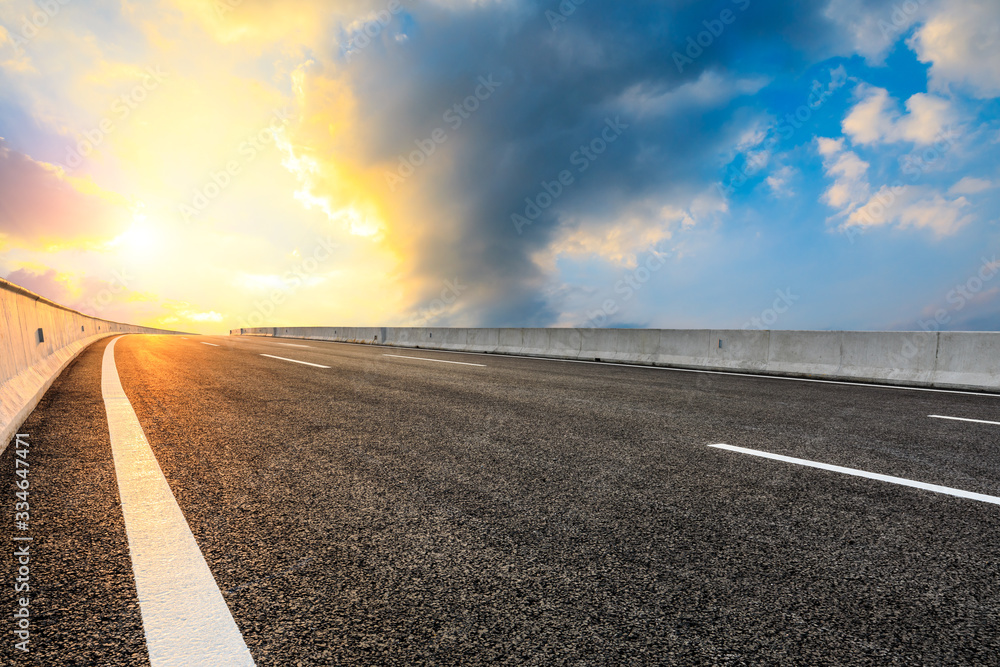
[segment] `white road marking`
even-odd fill
[[[220,345],[215,344],[206,342],[202,342],[200,343],[206,345],[210,346],[214,346],[219,347]]]
[[[713,444],[708,447],[721,449],[794,464],[826,470],[854,476],[867,478],[959,497],[1000,505],[1000,497],[993,496],[932,484],[850,468],[816,462],[724,444]]]
[[[114,348],[120,337],[113,340],[105,350],[102,369],[102,391],[107,413],[116,474],[151,667],[196,666],[213,667],[219,665],[254,666],[254,661],[225,601],[150,447],[132,406],[123,390],[115,363]]]
[[[956,417],[936,415],[928,415],[928,417],[941,419],[952,420],[985,424],[994,425],[1000,426],[1000,422]]]
[[[188,337],[181,336],[181,339],[188,340]]]
[[[293,347],[302,348],[312,348],[312,346],[306,345],[295,344],[287,343],[277,343],[280,345]]]
[[[271,355],[266,354],[262,354],[259,356],[275,359],[282,360],[294,363],[325,369],[331,368],[332,367],[293,359],[292,359]]]
[[[443,363],[461,365],[481,367],[486,367],[486,365],[469,363],[426,358],[415,357],[413,356],[403,355],[383,354],[383,356],[405,359],[419,360],[423,361]]]
[[[603,362],[573,359],[565,359],[501,353],[473,352],[424,348],[439,353],[457,354],[526,360],[611,366],[661,371],[728,376],[837,385],[865,387],[871,389],[899,390],[977,396],[988,398],[1000,398],[1000,392],[996,393],[943,389],[872,383],[854,382],[843,380],[829,380],[748,373],[744,372],[657,366],[620,362]],[[381,344],[343,342],[339,341],[321,341],[337,345],[353,345],[365,347],[396,348],[397,346]]]

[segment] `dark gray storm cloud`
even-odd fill
[[[421,181],[427,199],[447,203],[447,223],[420,225],[416,273],[446,280],[457,276],[470,286],[462,304],[470,318],[485,325],[551,324],[553,315],[541,290],[546,278],[531,257],[547,246],[562,218],[584,214],[613,220],[625,204],[646,198],[687,202],[719,179],[720,156],[733,148],[747,114],[740,108],[746,97],[772,78],[796,74],[845,48],[851,37],[825,15],[826,3],[772,2],[745,0],[710,2],[584,2],[577,5],[552,2],[487,3],[447,8],[434,4],[413,5],[398,30],[350,62],[331,65],[347,71],[369,127],[379,129],[368,141],[371,161],[393,161],[442,124],[442,112],[474,93],[479,77],[492,77],[502,85],[449,137],[449,169]],[[568,169],[575,178],[552,203],[518,231],[511,216],[534,212],[527,204]],[[612,125],[617,135],[593,161],[577,152],[603,136]]]

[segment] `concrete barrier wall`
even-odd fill
[[[594,360],[671,367],[844,380],[897,385],[1000,391],[1000,332],[895,332],[797,331],[503,328],[496,329],[432,328],[323,328],[272,329],[266,328],[232,330],[232,335],[261,335],[347,342],[387,344],[392,346],[583,360]]]
[[[1000,334],[988,333],[962,333],[949,332],[939,334],[937,357],[937,380],[946,383],[956,383],[969,382],[978,386],[995,386],[1000,376]]]
[[[89,344],[104,337],[121,333],[172,333],[164,331],[112,322],[90,317],[66,308],[6,281],[0,280],[0,453],[4,450],[12,437],[62,370]]]

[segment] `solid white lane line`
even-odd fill
[[[1000,505],[1000,497],[993,496],[932,484],[850,468],[816,462],[724,444],[714,444],[709,447],[747,454],[755,456],[854,476],[867,478],[959,497]]]
[[[238,665],[253,666],[254,661],[150,447],[132,406],[123,390],[115,363],[114,348],[120,337],[113,340],[105,350],[102,369],[102,391],[107,413],[116,474],[151,667]]]
[[[965,418],[947,416],[935,415],[928,415],[928,417],[933,418],[951,420],[967,422],[979,423],[983,424],[996,425],[1000,426],[1000,422]]]
[[[296,344],[286,343],[277,343],[280,345],[293,347],[302,348],[310,348],[313,346]]]
[[[483,364],[477,364],[462,362],[451,361],[436,359],[415,357],[413,356],[403,355],[383,354],[383,356],[405,359],[419,360],[423,361],[443,363],[459,365],[482,367],[487,367]]]
[[[293,359],[292,359],[266,354],[262,354],[259,356],[275,359],[282,360],[294,363],[315,367],[325,369],[331,368],[332,367]]]
[[[216,344],[206,342],[201,342],[201,344],[218,347],[221,346]]]

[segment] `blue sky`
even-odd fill
[[[759,90],[699,109],[700,117],[677,119],[709,140],[739,128],[733,143],[712,146],[690,156],[694,190],[722,184],[721,206],[688,227],[682,225],[652,248],[672,257],[634,296],[607,288],[630,271],[617,271],[597,257],[565,258],[558,264],[579,310],[597,323],[643,326],[744,326],[772,306],[779,289],[797,298],[771,326],[782,328],[881,329],[918,328],[1000,329],[999,284],[976,279],[984,263],[992,263],[1000,235],[997,223],[998,129],[997,80],[961,77],[932,79],[933,64],[918,37],[928,26],[915,16],[912,25],[891,36],[883,49],[804,60],[802,54],[781,41],[731,58],[724,70],[730,81],[760,75],[768,80]],[[854,181],[856,196],[832,201],[825,193],[852,180],[835,169],[841,158],[868,165]],[[904,105],[915,96],[924,96],[934,104],[918,117]],[[617,302],[618,312],[603,319],[602,295]],[[820,150],[820,138],[841,143],[828,158]],[[969,299],[954,298],[954,290],[972,280]],[[993,21],[994,36],[1000,10],[982,5],[984,15]],[[895,186],[899,193],[876,197],[881,188]],[[855,126],[867,102],[871,113]],[[783,70],[772,63],[802,63]],[[850,219],[857,210],[873,214]],[[816,85],[823,92],[810,100]],[[739,31],[738,18],[729,29]]]
[[[237,2],[220,5],[168,0],[137,7],[101,2],[66,6],[29,40],[23,32],[34,5],[15,0],[0,13],[0,275],[81,309],[111,318],[222,331],[241,325],[362,325],[738,327],[797,329],[1000,329],[1000,101],[1000,5],[986,0],[633,2],[489,0]],[[126,118],[115,118],[113,101],[138,86],[152,64],[170,75],[147,90]],[[80,165],[66,169],[66,153],[109,117],[115,127]],[[211,181],[230,162],[240,167],[216,193]],[[260,151],[240,150],[263,130]],[[113,271],[129,273],[123,288]]]

